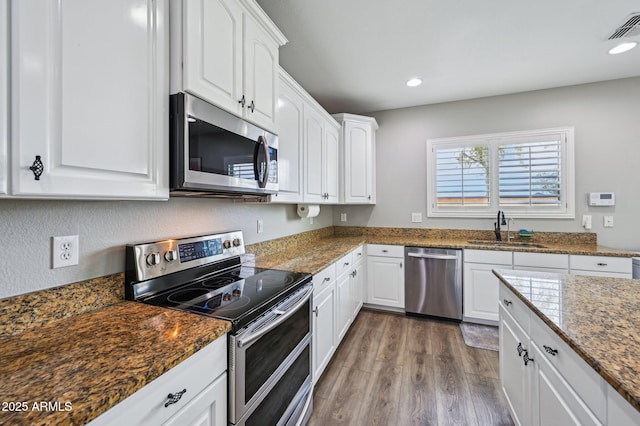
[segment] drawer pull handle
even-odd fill
[[[384,253],[388,253],[388,250],[384,249],[381,251]]]
[[[323,280],[323,282],[327,282],[330,281],[330,277],[325,277]]]
[[[319,307],[315,307],[313,311],[314,312],[316,317],[318,317],[319,313]]]
[[[171,393],[167,395],[168,401],[164,404],[165,408],[169,406],[170,405],[177,403],[182,397],[185,392],[186,394],[187,389],[183,389],[182,391],[174,393]]]
[[[505,299],[503,299],[504,304],[507,306],[511,305],[512,303],[512,301]]]
[[[523,348],[521,341],[519,343],[516,349],[517,349],[518,355],[519,357],[522,356],[522,353],[527,351]]]
[[[601,267],[607,266],[607,263],[604,263],[601,262],[597,263],[597,266],[603,266]]]
[[[350,263],[348,262],[344,262],[344,266],[349,266]]]
[[[524,365],[527,366],[528,364],[528,362],[534,362],[534,359],[529,357],[528,352],[527,350],[524,350],[523,361],[524,361]]]
[[[36,155],[33,164],[28,168],[33,172],[34,176],[35,181],[36,180],[40,180],[40,176],[43,174],[44,168],[43,162],[41,161],[41,157],[40,155]]]
[[[543,346],[543,347],[545,351],[553,356],[556,356],[559,350],[551,348],[550,346],[544,345]]]
[[[362,253],[360,252],[357,253],[358,256],[362,256]]]

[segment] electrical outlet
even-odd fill
[[[613,216],[604,216],[604,222],[603,224],[605,228],[612,228],[614,225],[614,221]]]
[[[347,222],[347,213],[344,212],[340,214],[340,221],[343,222]]]
[[[419,213],[411,213],[411,217],[412,223],[418,223],[422,222],[422,213],[418,212]]]
[[[79,263],[79,238],[78,234],[73,236],[66,236],[52,237],[52,269],[76,265]]]
[[[592,216],[590,215],[583,215],[582,218],[582,225],[585,229],[586,230],[590,230],[592,227]]]
[[[263,232],[264,230],[263,224],[263,220],[259,219],[257,221],[257,233],[259,234]]]

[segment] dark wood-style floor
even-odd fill
[[[499,386],[499,363],[498,352],[472,348],[465,345],[458,324],[441,321],[421,319],[368,310],[362,310],[316,386],[314,394],[314,410],[309,426],[347,425],[513,425]]]

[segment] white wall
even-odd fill
[[[335,225],[397,227],[480,229],[492,230],[494,220],[476,219],[426,218],[426,139],[433,138],[567,126],[575,126],[576,198],[576,220],[516,220],[514,227],[542,231],[581,232],[581,214],[593,214],[593,232],[597,232],[599,244],[622,249],[640,250],[640,108],[640,77],[607,82],[402,109],[373,113],[380,127],[377,133],[377,205],[372,207],[335,207],[334,212]],[[615,191],[616,207],[588,207],[586,202],[587,192]],[[411,223],[411,212],[422,212],[425,220],[420,224]],[[603,228],[604,214],[614,216],[614,228]],[[348,212],[348,222],[340,223],[340,212]]]
[[[172,198],[168,202],[82,201],[49,201],[0,199],[0,298],[56,286],[124,271],[124,248],[127,243],[137,243],[177,237],[184,237],[239,229],[243,231],[246,243],[253,243],[325,227],[332,225],[332,207],[321,207],[321,213],[310,226],[309,219],[298,218],[295,205],[264,205],[235,202],[229,200]],[[80,237],[80,265],[51,270],[51,236],[76,235]],[[258,236],[256,222],[258,218],[264,221],[264,232]]]

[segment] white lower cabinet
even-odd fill
[[[315,280],[314,278],[313,321],[313,382],[316,383],[331,359],[336,348],[336,339],[335,335],[336,325],[336,286],[335,279],[330,282],[326,282],[323,290],[316,294],[315,287]]]
[[[513,269],[520,270],[525,270],[566,274],[569,272],[569,256],[565,254],[539,253],[523,252],[513,252]]]
[[[107,426],[115,424],[158,425],[192,425],[207,426],[227,424],[227,339],[225,334],[216,340],[144,387],[117,405],[90,422],[91,426]],[[170,403],[169,394],[181,395],[174,403]]]
[[[337,323],[337,332],[338,344],[341,342],[349,327],[353,312],[352,306],[353,308],[351,293],[351,279],[352,277],[349,272],[346,272],[337,278],[336,282],[338,306],[337,315],[338,318]]]
[[[463,285],[463,321],[497,324],[499,319],[497,302],[499,281],[492,271],[494,269],[512,269],[512,253],[503,251],[471,250],[464,250]]]
[[[603,256],[569,255],[570,273],[576,275],[606,276],[620,278],[632,278],[632,258],[627,258]]]
[[[399,308],[404,309],[404,250],[403,246],[389,246],[385,245],[369,244],[367,247],[367,286],[366,303],[382,307]]]
[[[8,53],[9,27],[8,23],[9,7],[9,2],[2,2],[0,5],[0,196],[7,193],[8,169],[7,171],[8,159],[8,140],[9,103],[8,88],[9,68]]]

